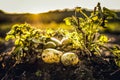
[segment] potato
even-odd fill
[[[45,49],[42,53],[42,60],[46,63],[59,63],[60,62],[60,58],[63,53],[62,52],[55,49],[49,48],[47,49]]]
[[[65,53],[61,56],[61,61],[63,64],[63,65],[67,66],[71,65],[75,65],[79,62],[79,58],[78,57],[75,53],[69,52]]]
[[[53,37],[52,37],[49,39],[57,45],[57,46],[61,46],[62,44],[60,43],[62,42],[57,39]]]
[[[68,38],[63,38],[61,41],[62,45],[70,45],[68,44],[72,43],[70,39]]]
[[[63,50],[66,52],[73,50],[73,46],[69,45],[67,46],[63,46],[62,49]]]
[[[50,41],[45,44],[45,48],[55,48],[56,46],[56,44],[54,42]]]

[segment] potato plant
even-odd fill
[[[114,48],[112,49],[108,47],[105,44],[110,41],[109,40],[107,36],[103,34],[100,33],[100,28],[104,28],[106,27],[105,23],[110,19],[116,17],[116,14],[108,9],[104,7],[102,9],[99,2],[90,16],[89,16],[84,13],[80,7],[76,7],[75,10],[75,16],[65,18],[64,20],[66,24],[67,25],[71,25],[75,28],[74,29],[73,31],[70,31],[62,29],[55,30],[51,29],[42,30],[31,27],[30,25],[26,23],[24,24],[17,24],[13,26],[11,30],[7,33],[6,40],[12,39],[13,41],[14,39],[15,48],[11,55],[12,55],[12,59],[14,59],[15,60],[17,64],[22,63],[28,62],[29,63],[34,62],[34,60],[39,59],[44,59],[41,61],[48,63],[55,63],[60,64],[62,60],[63,65],[77,65],[80,60],[82,60],[77,58],[81,58],[79,56],[87,55],[87,59],[92,59],[90,58],[94,56],[98,56],[102,57],[101,54],[102,54],[102,50],[105,49],[107,50],[116,56],[118,58],[114,58],[116,62],[117,65],[120,66],[120,60],[119,62],[120,56],[120,52],[119,48]],[[78,17],[77,14],[81,14],[84,16],[82,17]],[[76,58],[76,61],[73,60],[72,58]],[[79,53],[76,52],[78,51]]]
[[[71,35],[68,35],[70,39],[71,39],[75,46],[75,48],[77,44],[77,48],[78,46],[80,50],[83,55],[87,55],[88,57],[88,58],[96,56],[103,57],[101,56],[102,54],[104,49],[105,49],[111,53],[112,54],[114,54],[114,59],[117,65],[120,67],[120,59],[119,54],[120,56],[120,51],[119,47],[116,46],[115,48],[110,48],[107,46],[105,45],[109,42],[109,38],[106,35],[101,33],[100,30],[102,28],[106,28],[105,22],[106,24],[110,19],[117,18],[117,15],[112,11],[104,7],[102,9],[99,2],[96,7],[95,7],[93,12],[92,12],[90,16],[86,15],[82,10],[81,7],[76,7],[75,10],[75,16],[69,17],[68,17],[64,19],[67,25],[71,25],[75,28],[75,32],[71,33]],[[79,13],[83,15],[83,17],[78,17],[77,14],[79,14]]]

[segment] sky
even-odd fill
[[[38,13],[47,12],[47,11],[60,9],[61,10],[66,8],[73,9],[75,7],[80,7],[89,9],[93,9],[96,5],[99,1],[100,2],[102,7],[106,7],[110,9],[113,9],[120,10],[120,0],[0,0],[0,10],[2,10],[6,12],[13,13]]]

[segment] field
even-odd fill
[[[83,8],[83,13],[79,7],[77,11],[79,11],[84,15],[78,15],[78,17],[74,16],[75,14],[74,10],[53,11],[45,13],[37,14],[9,14],[5,13],[2,11],[0,11],[0,45],[0,79],[3,80],[119,80],[120,78],[120,42],[120,19],[118,18],[114,18],[114,15],[112,15],[113,19],[109,20],[108,19],[108,23],[104,24],[104,17],[96,14],[95,16],[89,17],[87,16],[90,16],[92,11],[88,11],[84,9]],[[120,12],[116,12],[119,18],[120,15],[118,15]]]

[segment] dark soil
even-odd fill
[[[14,47],[14,46],[11,41],[1,45],[0,46],[2,46],[5,48],[1,48],[2,50],[0,54],[0,79],[3,80],[120,80],[120,68],[117,66],[116,65],[113,59],[114,58],[106,58],[94,56],[89,59],[85,58],[87,57],[85,55],[83,60],[82,58],[80,63],[74,66],[64,66],[64,65],[60,63],[61,64],[47,64],[43,62],[43,61],[39,59],[35,59],[30,62],[23,63],[14,65],[15,61],[12,58],[12,57],[7,54],[9,54],[11,53]],[[119,35],[109,35],[109,36],[111,40],[109,45],[107,46],[113,46],[111,45],[115,44],[119,45],[120,43],[119,41],[120,39]],[[5,57],[2,57],[3,56]]]

